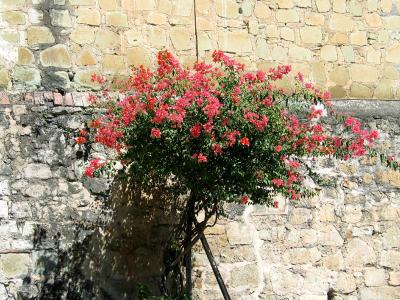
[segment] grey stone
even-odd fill
[[[23,278],[28,275],[29,268],[31,267],[31,258],[29,254],[21,253],[16,254],[12,253],[8,254],[4,254],[0,255],[0,271],[5,277],[10,278]]]
[[[33,178],[48,179],[52,177],[52,173],[49,167],[50,166],[48,166],[44,164],[39,164],[35,163],[37,164],[29,164],[25,169],[25,177],[28,178]]]
[[[41,75],[40,70],[34,68],[22,67],[16,66],[14,69],[14,78],[17,83],[29,86],[39,86],[41,83]]]

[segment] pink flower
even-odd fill
[[[249,197],[247,195],[243,195],[241,198],[241,203],[245,205],[249,203]]]
[[[194,138],[198,138],[200,136],[201,132],[202,129],[200,125],[196,123],[190,130],[191,136]]]
[[[275,151],[278,152],[282,151],[283,147],[281,145],[277,145],[275,148]]]
[[[199,153],[197,157],[198,161],[198,163],[206,163],[207,161],[207,157],[201,153]]]
[[[151,131],[151,137],[154,138],[160,138],[161,136],[161,132],[160,130],[156,128],[152,128]]]
[[[247,137],[243,137],[240,141],[240,143],[241,145],[249,147],[250,145],[250,141]]]
[[[284,181],[282,179],[276,178],[271,180],[272,184],[273,184],[277,187],[283,186],[284,185]]]

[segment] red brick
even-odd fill
[[[68,106],[73,106],[74,104],[73,100],[72,95],[71,93],[66,93],[65,96],[64,100],[64,104]]]
[[[54,105],[63,105],[63,96],[59,93],[54,93]]]
[[[25,96],[25,101],[28,102],[34,103],[34,99],[33,94],[29,92],[30,93],[26,93]]]
[[[45,104],[45,102],[43,92],[34,92],[34,100],[35,104],[41,105]]]
[[[53,101],[53,93],[51,92],[45,92],[44,91],[43,96],[46,101]]]
[[[0,92],[0,105],[6,105],[10,104],[10,102],[8,96],[6,92]]]

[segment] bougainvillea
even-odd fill
[[[94,131],[94,141],[114,149],[117,155],[112,160],[121,160],[132,175],[145,181],[153,177],[173,177],[189,190],[196,192],[199,207],[205,207],[223,201],[274,205],[273,198],[278,193],[294,200],[310,195],[312,191],[303,184],[306,177],[312,172],[307,164],[309,157],[330,156],[342,159],[354,158],[370,153],[378,136],[377,131],[365,129],[356,118],[336,113],[332,108],[329,92],[322,92],[304,80],[303,75],[299,73],[294,77],[295,91],[284,91],[276,87],[275,82],[287,76],[291,70],[291,66],[279,66],[268,71],[246,72],[244,66],[218,51],[213,52],[213,64],[197,63],[191,69],[185,68],[167,51],[158,52],[158,68],[154,71],[144,67],[134,69],[129,79],[120,86],[120,91],[117,95],[104,92],[102,97],[91,96],[91,101],[103,110],[101,115],[91,121],[91,127]],[[339,135],[323,124],[326,117],[333,117],[344,122]],[[105,165],[105,161],[96,159],[88,164],[85,174],[91,177]],[[87,134],[84,130],[76,140],[78,144],[84,143]],[[102,84],[106,82],[105,77],[94,75],[92,79]]]

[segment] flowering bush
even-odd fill
[[[91,102],[104,109],[103,114],[92,120],[91,125],[95,132],[93,140],[117,151],[115,159],[121,161],[133,176],[145,181],[156,177],[165,178],[171,176],[188,190],[196,194],[198,208],[208,207],[223,201],[273,205],[274,196],[279,193],[294,200],[311,195],[312,191],[304,185],[304,179],[313,173],[306,161],[309,157],[328,156],[344,159],[361,156],[371,152],[378,133],[364,129],[358,120],[350,116],[340,115],[331,108],[330,93],[320,91],[311,84],[304,81],[302,74],[297,74],[294,78],[296,89],[291,93],[276,87],[275,81],[287,76],[291,70],[291,66],[279,66],[268,71],[246,72],[243,66],[219,51],[213,53],[213,64],[197,63],[190,69],[185,69],[168,51],[158,52],[158,67],[155,71],[142,67],[135,69],[127,81],[120,85],[120,94],[116,97],[104,91],[102,98],[91,96]],[[340,135],[325,126],[322,121],[329,115],[343,121],[343,129]],[[85,174],[92,177],[105,165],[105,161],[97,159],[90,162]],[[85,143],[87,135],[85,131],[76,139],[77,143]],[[94,74],[93,79],[103,84],[105,79]]]

